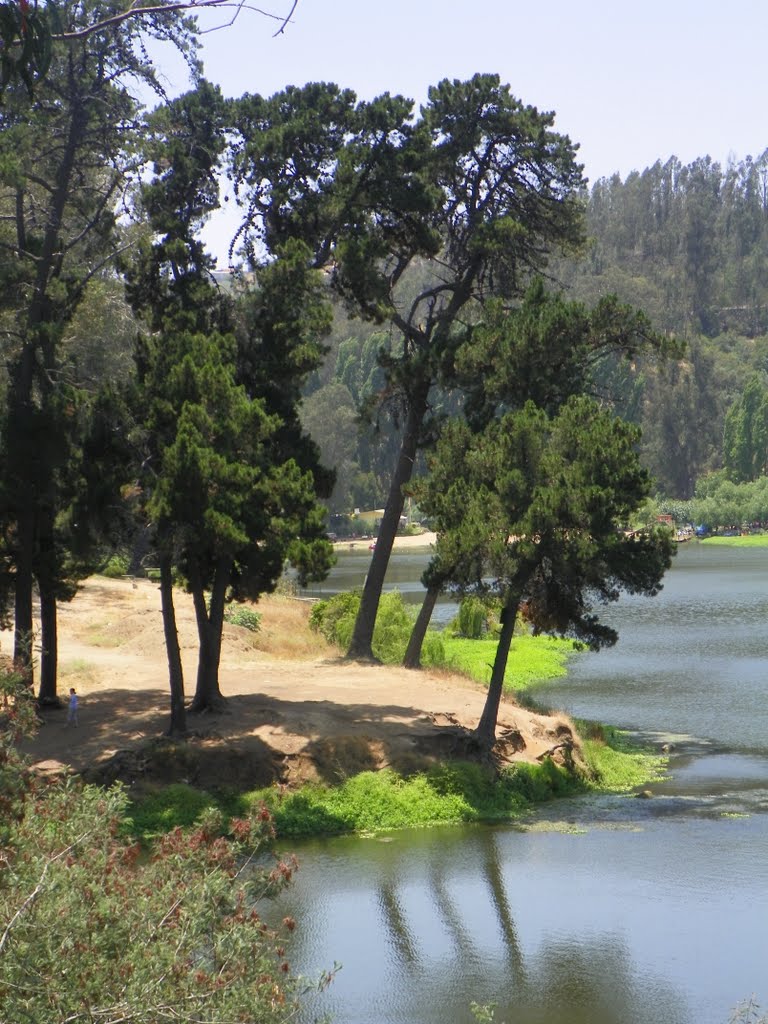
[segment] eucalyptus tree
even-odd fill
[[[433,87],[417,118],[410,101],[386,94],[369,103],[357,101],[353,93],[325,83],[289,89],[269,99],[253,96],[243,99],[231,174],[247,215],[237,240],[248,253],[275,252],[288,237],[301,237],[310,248],[312,266],[326,268],[333,287],[359,316],[391,324],[393,344],[379,356],[386,376],[381,398],[396,410],[402,431],[400,447],[349,653],[351,657],[372,658],[371,639],[383,580],[418,450],[439,431],[432,407],[434,385],[451,380],[453,350],[489,297],[515,298],[531,273],[544,267],[550,250],[580,243],[582,171],[569,138],[553,132],[553,115],[522,104],[496,76],[479,74],[465,82],[445,80]],[[419,269],[416,292],[405,286]]]
[[[66,491],[80,444],[81,418],[74,413],[82,399],[61,367],[61,341],[90,281],[110,263],[121,244],[116,216],[125,190],[137,170],[138,88],[160,88],[154,68],[147,61],[143,41],[148,35],[171,42],[192,59],[194,44],[194,27],[179,14],[166,13],[144,21],[102,22],[121,8],[117,0],[56,4],[57,17],[71,37],[66,47],[54,48],[47,72],[30,97],[23,83],[13,77],[7,82],[0,111],[0,321],[3,355],[7,368],[7,395],[2,432],[2,476],[0,520],[14,571],[15,658],[32,679],[33,582],[39,585],[42,623],[41,699],[55,699],[57,650],[55,634],[56,600],[71,596],[76,580],[61,556],[58,515],[69,499]]]
[[[447,550],[455,565],[481,551],[481,572],[475,578],[476,586],[491,590],[502,602],[501,629],[484,710],[475,732],[480,744],[487,752],[493,747],[500,700],[516,616],[523,603],[537,630],[574,636],[596,650],[617,640],[617,632],[600,621],[595,608],[617,599],[621,592],[652,595],[658,592],[674,548],[669,532],[660,529],[633,536],[621,529],[650,492],[650,481],[637,456],[638,428],[621,421],[588,396],[570,397],[553,416],[531,403],[490,421],[482,432],[472,431],[464,420],[450,423],[438,442],[430,464],[430,475],[419,490],[420,506],[440,520],[444,535],[437,551]]]
[[[147,151],[154,164],[154,178],[142,188],[143,209],[155,234],[127,267],[129,301],[146,325],[138,349],[138,382],[134,403],[140,414],[135,435],[143,453],[139,479],[141,505],[152,528],[160,566],[162,605],[171,690],[171,733],[185,730],[184,686],[174,609],[173,576],[181,575],[193,597],[199,640],[197,683],[192,709],[216,708],[222,700],[218,679],[224,612],[227,600],[258,596],[274,587],[288,557],[304,577],[317,578],[327,571],[332,550],[324,535],[324,516],[316,501],[316,484],[333,484],[318,464],[317,451],[300,430],[297,407],[302,379],[315,368],[323,352],[319,338],[331,322],[316,275],[308,270],[305,250],[290,255],[291,244],[275,266],[264,268],[255,291],[242,297],[238,312],[212,279],[212,263],[197,235],[204,220],[218,205],[218,168],[226,142],[228,108],[216,88],[202,81],[197,89],[156,110],[147,121]]]

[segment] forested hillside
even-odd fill
[[[730,162],[724,167],[705,156],[685,166],[675,156],[621,179],[618,175],[596,181],[585,193],[587,241],[581,254],[551,261],[549,273],[566,295],[590,306],[609,293],[646,312],[656,328],[685,341],[685,358],[668,362],[618,361],[602,368],[594,386],[621,416],[643,427],[642,454],[661,494],[688,499],[702,476],[724,465],[723,436],[726,413],[740,397],[751,374],[766,372],[768,352],[768,150],[759,157]],[[386,466],[391,465],[395,420],[375,404],[383,382],[376,355],[399,343],[393,332],[349,322],[339,310],[326,363],[310,384],[303,416],[324,453],[331,453],[339,474],[331,505],[334,512],[382,504]],[[357,409],[377,409],[356,434],[352,429]],[[433,398],[450,413],[456,396],[440,395]]]

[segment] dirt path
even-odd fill
[[[158,585],[152,582],[93,578],[60,614],[60,695],[75,687],[80,697],[80,726],[66,728],[64,708],[45,711],[45,723],[27,749],[34,761],[50,769],[63,765],[88,774],[98,767],[102,777],[184,779],[194,782],[252,785],[317,778],[334,779],[365,768],[378,768],[390,764],[405,771],[431,758],[461,752],[462,729],[477,725],[485,692],[462,677],[343,662],[330,647],[318,654],[319,639],[307,631],[308,604],[294,599],[274,597],[259,603],[263,626],[256,635],[236,626],[226,625],[220,680],[229,705],[224,713],[190,716],[191,743],[182,752],[164,747],[154,759],[132,753],[163,733],[168,721],[167,671],[163,646]],[[500,724],[507,737],[505,756],[532,760],[561,740],[565,721],[534,715],[512,704],[503,704]],[[188,691],[193,688],[196,659],[196,640],[192,603],[181,594],[178,601],[179,630]],[[0,634],[0,649],[10,652],[10,636]]]

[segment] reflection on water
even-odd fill
[[[344,966],[329,990],[306,1008],[305,1023],[326,1012],[336,1024],[471,1024],[470,1002],[498,1004],[497,1024],[725,1024],[734,1005],[753,994],[768,1006],[768,703],[765,699],[768,634],[768,550],[711,548],[692,544],[683,549],[659,599],[624,599],[605,616],[620,629],[621,639],[612,651],[577,656],[567,678],[544,687],[541,697],[580,716],[644,730],[674,744],[670,779],[655,785],[652,800],[604,796],[556,802],[543,808],[530,828],[455,828],[393,835],[391,841],[346,839],[308,844],[299,850],[302,869],[274,912],[294,915],[300,923],[292,953],[293,967],[311,976],[339,961]],[[416,595],[425,557],[412,555],[399,588]]]
[[[292,913],[302,924],[292,964],[308,974],[328,966],[332,956],[344,965],[329,991],[309,1007],[306,1020],[323,1011],[339,1024],[461,1024],[471,1021],[470,1002],[497,1002],[497,1020],[533,1024],[646,1024],[724,1024],[734,1003],[763,983],[768,936],[768,860],[765,856],[765,829],[750,818],[724,821],[646,822],[639,830],[591,828],[579,833],[474,828],[401,835],[389,844],[363,839],[311,845],[300,851],[301,868],[294,888],[282,899],[278,911]]]

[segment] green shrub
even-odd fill
[[[400,592],[394,591],[383,594],[380,600],[372,646],[374,655],[385,664],[396,664],[402,661],[414,622],[413,612],[405,606]],[[347,650],[351,642],[355,621],[360,604],[360,592],[346,592],[335,595],[328,600],[317,602],[312,609],[310,616],[310,627],[319,632],[331,643]]]
[[[576,725],[582,740],[582,750],[587,767],[589,784],[603,791],[624,792],[664,776],[668,763],[668,758],[650,746],[639,743],[622,730],[600,724],[577,721]]]
[[[102,570],[101,575],[110,578],[120,578],[128,575],[129,563],[128,557],[116,554],[112,556]]]
[[[414,614],[405,606],[401,593],[396,590],[382,595],[379,606],[372,642],[373,654],[385,664],[398,664],[402,662],[415,619]]]
[[[283,886],[294,870],[290,858],[276,861],[266,855],[271,838],[271,819],[261,808],[247,818],[225,823],[220,814],[203,811],[198,826],[188,831],[172,829],[156,841],[146,857],[123,831],[126,797],[120,786],[105,790],[68,781],[27,788],[24,813],[9,819],[8,857],[0,886],[0,922],[10,922],[3,937],[0,1018],[3,1022],[158,1021],[174,1016],[178,1021],[258,1021],[262,1024],[281,1024],[294,1017],[299,990],[284,956],[286,939],[295,923],[290,918],[271,930],[252,907]]]
[[[242,627],[252,632],[258,632],[261,627],[261,621],[262,617],[260,613],[249,607],[244,605],[229,605],[225,611],[224,617],[225,621],[233,625]]]
[[[309,621],[310,628],[320,633],[330,643],[344,648],[343,637],[347,638],[347,647],[351,638],[355,619],[360,602],[360,592],[352,591],[337,594],[326,600],[319,601],[314,604],[311,611]]]
[[[275,790],[264,790],[249,795],[248,800],[266,803],[272,811],[278,835],[295,837],[356,832],[373,833],[403,828],[432,826],[436,824],[510,820],[528,811],[532,804],[583,788],[583,781],[548,760],[541,765],[519,764],[497,776],[485,766],[466,762],[448,762],[405,778],[392,770],[365,771],[345,780],[340,786],[309,785],[294,793],[278,795]]]
[[[451,629],[460,636],[469,639],[480,639],[488,629],[488,610],[484,602],[475,595],[470,595],[463,598],[460,603],[458,614],[451,624]]]

